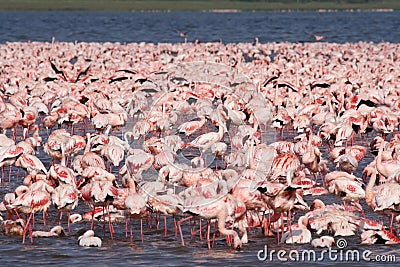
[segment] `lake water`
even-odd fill
[[[19,12],[0,12],[0,42],[15,41],[51,41],[53,35],[58,41],[105,42],[150,42],[154,43],[165,42],[170,42],[174,43],[183,41],[175,31],[188,32],[188,41],[212,42],[221,40],[225,43],[252,42],[254,37],[258,37],[260,42],[295,42],[314,41],[307,33],[313,33],[330,37],[326,41],[339,43],[365,41],[379,42],[384,41],[396,43],[400,41],[400,11],[388,12],[244,12],[230,13],[196,12],[37,12]]]
[[[154,43],[169,42],[176,43],[182,41],[174,30],[189,31],[188,41],[198,40],[205,42],[221,40],[225,43],[236,42],[252,42],[254,37],[258,37],[260,42],[304,42],[313,41],[307,32],[330,36],[326,41],[339,43],[364,41],[371,42],[385,41],[398,43],[400,39],[400,12],[250,12],[228,13],[161,12],[157,13],[129,12],[124,13],[110,12],[0,12],[0,42],[50,41],[53,35],[58,41],[101,42],[150,42]],[[34,265],[71,266],[208,266],[212,265],[227,266],[242,266],[289,265],[279,262],[259,261],[256,254],[267,245],[270,250],[310,249],[311,245],[297,246],[277,245],[274,237],[265,238],[258,229],[250,231],[248,244],[238,251],[227,246],[224,238],[217,238],[214,249],[208,250],[206,241],[196,236],[191,240],[186,226],[184,235],[187,246],[181,247],[179,236],[175,236],[173,231],[169,231],[167,237],[163,237],[163,221],[159,230],[145,226],[144,244],[138,236],[139,226],[135,221],[133,243],[125,235],[123,222],[116,224],[116,235],[113,241],[107,235],[103,240],[103,248],[82,248],[77,245],[77,237],[80,230],[89,228],[90,223],[83,222],[72,226],[72,231],[65,237],[57,239],[35,239],[33,244],[21,245],[21,239],[0,236],[0,244],[1,266],[30,266]],[[399,260],[399,245],[359,246],[360,236],[346,238],[349,244],[349,249],[372,250],[374,255],[396,255]],[[338,261],[331,261],[326,257],[322,262],[310,264],[329,266],[337,265]],[[1,188],[0,198],[16,186],[7,184]],[[57,224],[56,214],[53,209],[48,222],[49,226]],[[95,230],[98,236],[103,236],[103,223],[97,223]],[[359,168],[358,177],[363,167],[373,159],[369,154]],[[340,201],[331,196],[321,197],[326,202]],[[88,207],[81,203],[77,211],[87,211]],[[367,217],[379,219],[374,213],[367,211]],[[365,266],[366,262],[353,262],[353,265]],[[40,215],[37,215],[37,226],[41,226]],[[173,228],[169,217],[169,229]],[[41,136],[47,136],[46,132],[41,132]],[[311,204],[312,198],[305,198]],[[295,263],[300,265],[309,263]]]

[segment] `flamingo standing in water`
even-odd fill
[[[396,160],[383,160],[384,149],[386,142],[382,141],[379,146],[378,154],[376,158],[376,169],[379,173],[381,175],[385,177],[386,178],[392,177],[400,168],[400,161]]]
[[[35,183],[30,186],[27,192],[17,197],[13,203],[9,205],[9,208],[14,209],[18,211],[29,215],[24,228],[23,234],[22,243],[25,243],[25,239],[26,233],[29,226],[30,233],[30,237],[31,243],[33,242],[32,233],[32,222],[34,213],[39,212],[46,212],[51,204],[51,194],[54,189],[42,180]]]
[[[219,196],[212,198],[207,198],[200,196],[195,196],[191,198],[186,198],[184,206],[184,212],[188,211],[192,214],[196,214],[203,218],[208,220],[213,219],[218,219],[218,229],[221,234],[227,236],[233,236],[234,244],[234,248],[240,248],[244,240],[247,243],[247,234],[245,234],[243,241],[241,239],[236,231],[227,229],[225,225],[228,217],[234,215],[233,212],[238,212],[244,214],[246,210],[245,207],[237,207],[236,206],[237,210],[233,210],[227,205],[229,198],[235,198],[228,194],[222,198]],[[194,216],[190,216],[183,219],[178,222],[178,228],[181,236],[182,246],[184,246],[184,241],[181,227],[181,223],[192,218]],[[241,230],[243,224],[239,224],[239,230],[244,231],[244,228]],[[193,199],[193,201],[189,200]]]
[[[23,153],[24,149],[22,147],[14,145],[10,145],[12,146],[2,147],[0,149],[0,164],[2,175],[1,179],[2,183],[3,186],[4,184],[4,168],[5,166],[9,166],[9,168],[8,179],[10,183],[11,177],[11,168],[12,164],[14,164],[19,156]]]
[[[226,131],[226,126],[224,125],[219,125],[219,127],[218,132],[211,132],[204,134],[200,135],[188,144],[189,147],[194,147],[200,149],[201,153],[201,155],[209,148],[214,144],[220,141]]]
[[[206,120],[207,119],[203,116],[199,116],[200,120],[198,121],[191,121],[185,122],[178,127],[178,131],[185,134],[188,143],[189,139],[189,135],[190,136],[198,130],[205,124]]]
[[[25,169],[29,174],[35,174],[40,173],[47,174],[47,170],[41,160],[37,157],[33,155],[29,154],[23,154],[18,157],[18,158],[15,163],[15,166],[21,167]]]
[[[70,211],[74,209],[75,209],[78,204],[78,199],[80,195],[80,193],[77,189],[75,185],[62,183],[57,187],[54,190],[51,195],[52,201],[55,207],[59,212],[60,224],[61,222],[62,212],[66,212],[68,216],[68,232],[70,232]]]
[[[394,234],[383,229],[379,230],[368,230],[362,233],[361,236],[361,244],[400,244],[400,239],[395,235]]]
[[[104,161],[100,156],[95,153],[90,151],[91,141],[91,137],[90,133],[87,133],[87,141],[85,149],[83,155],[81,159],[82,165],[83,168],[88,167],[99,167],[103,169],[107,169],[105,167]]]
[[[307,229],[308,222],[308,218],[305,216],[301,216],[298,221],[297,227],[291,227],[291,231],[286,232],[282,235],[281,239],[281,243],[294,244],[301,244],[310,243],[312,238],[311,236],[311,232]]]
[[[130,193],[125,200],[126,213],[129,218],[135,217],[139,217],[141,226],[140,227],[141,230],[140,235],[143,243],[144,240],[143,229],[143,215],[145,215],[147,211],[147,203],[145,197],[144,198],[141,194],[135,193]],[[130,236],[131,242],[132,240],[132,225],[131,223]]]
[[[376,171],[373,171],[370,179],[366,187],[365,194],[365,199],[368,206],[375,212],[385,215],[391,216],[390,221],[390,232],[394,231],[393,230],[392,226],[393,224],[394,216],[400,214],[400,184],[396,183],[392,183],[388,182],[374,187],[376,181],[377,173]]]
[[[153,196],[149,197],[148,204],[152,207],[150,208],[155,212],[163,213],[164,215],[164,237],[168,236],[167,235],[167,215],[173,215],[174,217],[174,223],[175,235],[176,233],[176,222],[175,215],[179,213],[178,212],[182,211],[183,200],[182,199],[179,195],[173,194],[171,192],[167,192],[167,194],[163,195],[158,195],[154,194]]]

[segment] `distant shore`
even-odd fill
[[[17,10],[56,11],[77,11],[81,10],[90,11],[200,11],[223,12],[256,11],[318,11],[322,12],[335,11],[389,11],[400,10],[400,1],[394,0],[377,1],[364,3],[351,3],[321,2],[316,1],[310,2],[301,2],[286,3],[282,2],[234,1],[225,0],[209,1],[200,0],[194,1],[183,0],[167,1],[160,0],[156,1],[140,1],[118,0],[113,1],[105,0],[84,0],[80,1],[64,0],[59,0],[55,1],[49,0],[0,0],[0,10],[7,11]]]

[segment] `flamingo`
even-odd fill
[[[202,154],[209,148],[214,144],[220,141],[226,131],[226,126],[222,125],[219,125],[219,127],[218,132],[211,132],[204,134],[200,135],[188,144],[189,147],[194,147],[200,149]]]
[[[387,231],[383,229],[379,230],[368,230],[362,233],[361,236],[361,244],[400,244],[400,239],[392,233]]]
[[[297,226],[293,227],[291,227],[291,231],[286,232],[282,235],[280,243],[295,244],[303,244],[310,243],[312,238],[311,236],[311,232],[307,229],[308,222],[308,218],[305,216],[301,216],[298,221],[298,222]]]
[[[139,175],[146,171],[152,167],[154,160],[154,156],[151,154],[144,151],[140,149],[134,149],[130,152],[132,153],[125,159],[125,165],[130,175]]]
[[[10,110],[1,113],[2,117],[0,117],[0,129],[4,130],[3,131],[3,134],[6,134],[7,130],[10,129],[12,133],[14,141],[16,141],[16,128],[21,118],[21,112],[20,112],[16,110]]]
[[[130,193],[125,200],[126,213],[130,218],[133,217],[140,217],[141,230],[140,235],[143,243],[144,238],[142,224],[142,217],[147,211],[147,202],[145,198],[141,194],[135,193]],[[132,224],[131,226],[130,237],[132,241]]]
[[[69,218],[69,222],[72,223],[76,223],[80,221],[82,221],[82,215],[81,215],[77,213],[73,214],[71,214]]]
[[[6,220],[1,222],[1,229],[3,234],[7,236],[22,236],[24,232],[25,225],[25,221],[22,219],[18,219],[16,220]]]
[[[58,185],[62,183],[68,184],[76,186],[76,175],[74,171],[70,168],[67,167],[62,164],[55,164],[50,167],[50,168],[48,172],[48,178],[52,180],[54,184]]]
[[[33,242],[32,233],[32,228],[31,221],[34,213],[41,211],[45,213],[51,204],[51,193],[54,189],[42,181],[40,181],[31,185],[26,193],[22,194],[16,198],[14,202],[8,206],[9,208],[18,210],[18,211],[26,214],[30,214],[25,224],[23,234],[22,243],[25,243],[25,236],[29,226],[30,232],[30,237],[31,243]]]
[[[35,123],[38,113],[37,108],[33,106],[26,106],[21,108],[21,112],[22,116],[20,120],[19,119],[19,124],[23,126],[23,133],[22,140],[24,140],[28,137],[29,133],[29,129],[31,125]]]
[[[114,186],[113,182],[106,180],[98,180],[94,179],[91,183],[89,191],[90,202],[93,206],[93,209],[100,206],[104,209],[106,209],[109,220],[108,219],[110,234],[111,238],[113,238],[114,232],[111,222],[110,216],[109,205],[112,204],[114,198],[118,197],[118,189]],[[94,221],[92,217],[92,221],[91,230],[94,226]],[[82,196],[88,193],[82,192]],[[92,214],[94,215],[94,211]]]
[[[15,163],[15,166],[21,167],[25,169],[28,173],[32,174],[36,174],[40,173],[47,174],[47,170],[41,160],[37,157],[33,155],[29,154],[23,154],[18,157],[18,158]]]
[[[374,187],[376,181],[377,173],[376,171],[373,171],[370,179],[366,187],[365,192],[365,200],[367,204],[373,211],[383,215],[387,215],[391,216],[390,223],[390,232],[393,231],[392,227],[394,216],[400,213],[400,184],[396,183],[385,183]]]
[[[225,223],[229,215],[229,211],[224,199],[230,196],[228,195],[224,198],[217,197],[213,199],[196,196],[192,203],[186,201],[183,208],[183,212],[189,211],[192,214],[196,214],[203,218],[208,219],[218,219],[218,229],[221,234],[227,236],[233,236],[234,242],[234,248],[240,248],[242,245],[242,241],[236,231],[227,229]],[[190,216],[178,222],[178,226],[181,236],[182,246],[184,246],[184,241],[181,228],[181,223],[186,220],[192,217]]]
[[[153,126],[149,121],[145,120],[138,120],[133,126],[132,132],[133,134],[134,139],[139,141],[142,136],[145,140],[146,139],[146,135],[152,130]]]
[[[288,216],[288,225],[290,225],[291,213],[295,207],[299,197],[296,191],[299,189],[300,190],[298,186],[292,184],[290,178],[288,178],[288,186],[281,186],[272,194],[268,194],[268,190],[259,187],[258,190],[264,193],[263,196],[264,200],[267,204],[274,212],[275,215],[281,214],[281,219],[283,222],[283,213],[287,212]],[[301,202],[305,202],[302,199]],[[278,237],[278,243],[279,241],[279,235]]]
[[[277,179],[281,176],[284,176],[288,178],[286,179],[291,179],[291,178],[296,172],[300,170],[301,166],[299,158],[294,154],[290,152],[286,153],[278,154],[273,160],[271,168],[273,172],[272,171],[271,180],[273,181]]]
[[[187,39],[189,31],[183,32],[179,30],[176,30],[177,34],[178,32],[179,37],[183,39],[185,44],[186,42],[187,44]]]
[[[178,126],[178,131],[185,134],[187,141],[189,141],[189,137],[201,128],[202,128],[206,121],[206,118],[203,116],[199,116],[200,120],[196,121],[191,121],[185,122],[182,124]]]
[[[87,247],[101,247],[102,245],[102,240],[98,237],[96,237],[93,230],[87,230],[84,234],[78,237],[78,242],[80,246]]]
[[[305,33],[314,38],[314,40],[318,42],[330,37],[323,35],[319,35],[311,33],[307,33],[307,32]]]
[[[32,236],[36,238],[51,237],[65,236],[64,229],[60,226],[55,226],[49,231],[34,231],[32,232]]]
[[[381,175],[387,178],[391,177],[399,170],[400,166],[400,162],[397,160],[391,160],[383,161],[383,156],[385,144],[385,142],[381,142],[376,160],[376,169],[379,173]]]
[[[334,180],[329,184],[329,189],[328,187],[329,192],[341,198],[345,205],[348,203],[353,203],[363,214],[363,210],[362,207],[359,203],[359,200],[365,198],[365,191],[362,187],[361,184],[355,181],[352,181],[345,178],[339,178]]]
[[[150,197],[149,198],[148,203],[152,210],[155,212],[163,213],[164,215],[164,235],[166,238],[167,234],[167,221],[166,219],[167,215],[173,215],[174,217],[174,229],[177,230],[176,226],[175,215],[177,215],[181,210],[182,212],[183,204],[183,200],[180,196],[168,191],[167,194],[163,195],[154,195]]]
[[[78,204],[78,199],[80,195],[80,193],[77,188],[73,185],[69,184],[61,184],[55,188],[51,195],[52,202],[57,210],[58,210],[60,214],[59,213],[60,222],[61,224],[61,220],[62,212],[66,212],[68,216],[68,232],[70,232],[70,211],[76,208]]]
[[[11,146],[1,147],[0,150],[0,166],[2,171],[2,175],[1,180],[2,178],[2,184],[4,184],[4,168],[5,166],[9,166],[9,171],[8,176],[10,182],[11,176],[11,166],[15,163],[17,159],[24,151],[22,147],[14,145],[9,145]]]
[[[14,145],[15,145],[15,141],[14,140],[10,138],[6,135],[2,133],[0,135],[0,146],[3,147],[8,147]]]
[[[333,232],[334,236],[350,236],[354,235],[359,226],[361,222],[359,217],[353,213],[347,210],[342,206],[336,204],[330,205],[325,205],[320,199],[315,199],[311,207],[311,211],[305,215],[309,218],[309,220],[311,229],[316,230],[319,235],[323,231],[329,231]]]
[[[59,118],[59,116],[57,112],[53,111],[48,116],[44,117],[42,121],[43,125],[46,129],[49,136],[49,130],[51,130],[56,124]]]
[[[114,144],[107,144],[101,151],[101,155],[107,158],[108,161],[112,163],[112,165],[113,165],[119,168],[120,163],[124,158],[125,154],[124,150],[121,146]],[[110,165],[110,173],[112,169],[112,168]]]
[[[331,248],[335,243],[335,241],[333,237],[329,236],[322,236],[319,238],[314,239],[311,241],[311,245],[312,247],[321,248]]]
[[[106,169],[104,162],[104,161],[100,156],[95,153],[90,151],[91,140],[91,136],[90,133],[87,133],[87,141],[85,149],[83,155],[80,159],[80,162],[83,169],[89,167],[99,167],[103,169]]]

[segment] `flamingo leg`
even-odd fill
[[[105,207],[104,206],[102,207],[103,211],[102,215],[103,217],[103,237],[105,237],[105,216],[104,218],[105,211]]]
[[[9,168],[8,177],[8,181],[10,184],[11,180],[11,175],[12,167],[10,164]]]
[[[130,227],[130,241],[132,242],[133,235],[132,232],[132,219],[133,218],[129,217]]]
[[[167,217],[165,213],[164,215],[164,237],[168,236],[167,235]]]
[[[126,239],[128,236],[128,214],[125,214],[125,229]]]
[[[91,226],[91,230],[95,229],[94,228],[94,217],[95,207],[93,206],[92,216],[91,221],[92,219]]]
[[[62,211],[59,211],[59,225],[61,225],[62,217]]]
[[[177,225],[176,218],[174,214],[173,218],[174,222],[174,235],[177,236],[177,229],[178,231]]]
[[[67,225],[68,229],[68,233],[70,233],[70,211],[67,211],[68,221],[67,219],[68,223]]]
[[[106,210],[107,210],[108,220],[110,235],[111,239],[113,239],[114,235],[114,231],[111,221],[111,217],[109,209],[109,205],[107,205]]]
[[[143,244],[144,242],[143,227],[143,219],[141,215],[140,220],[140,224],[141,238]]]
[[[391,214],[390,223],[390,233],[393,233],[393,227],[394,213]]]
[[[2,175],[1,182],[2,188],[4,185],[4,166],[2,166],[1,169]],[[9,178],[10,180],[10,175]]]
[[[25,243],[25,239],[26,233],[30,224],[31,218],[32,220],[33,213],[30,213],[30,216],[29,216],[23,231],[23,236],[22,241],[23,245]]]
[[[202,219],[200,219],[199,222],[199,237],[201,241],[202,239]]]
[[[289,229],[291,238],[292,240],[292,246],[294,243],[292,230],[291,223],[291,213],[289,209],[288,214],[288,216],[287,225]]]
[[[177,222],[181,238],[182,246],[185,246],[181,227],[182,222],[189,220],[194,217],[192,216],[188,216],[190,217],[187,217],[179,221],[178,220],[178,224]]]
[[[212,246],[213,248],[215,244],[216,230],[216,221],[214,221],[214,230],[212,240]]]
[[[211,222],[210,220],[207,224],[207,243],[209,251],[211,249],[210,244],[210,232]]]

